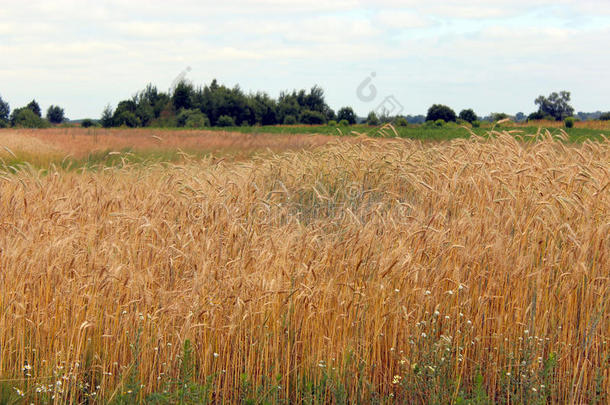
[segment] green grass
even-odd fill
[[[63,157],[59,155],[37,155],[33,153],[16,151],[12,156],[0,157],[0,172],[9,172],[14,173],[26,167],[45,170],[51,167],[66,170],[99,170],[110,167],[123,167],[136,164],[145,166],[160,163],[169,163],[183,161],[186,155],[191,159],[200,159],[210,156],[213,152],[205,150],[188,150],[184,151],[176,149],[135,150],[131,148],[124,148],[119,151],[108,150],[92,152],[81,158],[75,158],[71,156]]]
[[[379,137],[384,136],[379,126],[375,127],[366,125],[338,126],[315,126],[300,125],[296,126],[266,126],[216,127],[207,128],[205,130],[235,132],[251,134],[261,133],[284,134],[299,134],[348,135],[365,134],[372,137]],[[456,124],[447,124],[442,127],[428,127],[424,125],[410,125],[406,127],[394,127],[399,137],[403,138],[436,141],[442,141],[460,138],[466,138],[470,136],[470,131]],[[570,141],[581,142],[587,139],[596,140],[602,140],[601,134],[610,138],[610,130],[600,130],[581,128],[560,128],[570,136]],[[537,134],[539,127],[520,127],[498,126],[494,130],[501,131],[519,131],[524,134]],[[484,127],[471,129],[477,136],[487,136],[488,132],[492,129],[492,125],[485,125]],[[561,133],[559,128],[540,128],[541,130],[548,129],[552,135]],[[392,129],[385,129],[385,136],[393,136]]]

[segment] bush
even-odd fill
[[[328,122],[328,126],[337,126],[337,121],[335,120],[329,120]]]
[[[300,122],[304,124],[313,125],[318,125],[326,123],[326,117],[323,113],[316,111],[306,110],[301,113],[300,118]]]
[[[91,119],[87,119],[89,118],[85,119],[81,122],[81,127],[86,128],[92,127],[93,126],[97,126],[95,122]]]
[[[375,126],[379,124],[379,120],[375,112],[373,111],[371,111],[368,115],[366,122],[369,125]]]
[[[226,115],[222,115],[218,118],[217,125],[217,126],[222,127],[230,127],[235,126],[235,122],[233,118],[230,116]]]
[[[176,119],[176,123],[178,127],[201,128],[206,126],[210,126],[210,122],[207,116],[199,110],[195,109],[182,109]]]
[[[463,109],[459,114],[459,118],[467,122],[472,123],[477,120],[477,116],[473,110],[471,109]]]
[[[27,107],[25,107],[14,110],[11,115],[11,125],[15,127],[32,128],[44,128],[49,126],[48,122],[39,117],[33,110]]]
[[[429,108],[426,118],[427,121],[433,121],[442,120],[445,122],[455,122],[457,118],[456,113],[449,107],[444,105],[436,104]]]
[[[575,119],[572,117],[568,117],[564,119],[564,124],[566,128],[572,128],[574,127]]]
[[[297,121],[295,117],[296,116],[291,115],[287,115],[284,119],[283,124],[286,125],[294,125],[298,122]]]
[[[479,128],[481,126],[481,122],[478,120],[476,120],[471,123],[473,128]]]
[[[339,125],[342,126],[349,126],[350,124],[348,120],[344,119],[343,119],[339,121]]]
[[[64,111],[62,107],[52,105],[48,108],[47,112],[46,117],[48,121],[54,124],[59,124],[65,121]]]
[[[599,118],[601,120],[606,121],[610,120],[610,112],[606,112],[606,113],[601,114]]]
[[[396,117],[395,124],[396,126],[405,127],[409,126],[408,125],[408,121],[403,117],[398,117],[397,119]]]
[[[188,117],[185,123],[185,127],[190,128],[200,128],[209,127],[211,126],[209,118],[204,114],[200,112],[193,114]]]
[[[114,126],[126,126],[132,128],[140,126],[140,119],[133,112],[127,111],[123,111],[114,118]]]
[[[356,117],[355,113],[351,107],[343,107],[338,111],[337,116],[340,121],[347,120],[350,125],[356,123]]]
[[[447,123],[442,119],[438,119],[434,121],[434,125],[437,127],[442,127]]]

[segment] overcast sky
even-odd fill
[[[281,90],[321,85],[332,108],[351,105],[361,116],[390,98],[394,106],[402,106],[404,114],[424,113],[432,103],[444,103],[457,110],[472,108],[480,115],[496,112],[534,112],[536,96],[565,89],[572,92],[572,103],[577,111],[610,110],[610,0],[421,1],[351,0],[316,2],[310,0],[120,1],[29,1],[25,3],[1,0],[0,5],[0,95],[15,109],[35,98],[44,110],[52,103],[64,107],[68,118],[99,117],[104,106],[128,98],[150,82],[165,91],[182,71],[195,84],[208,83],[214,78],[231,87],[238,83],[245,91],[264,90],[276,98]]]

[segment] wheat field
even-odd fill
[[[66,403],[147,402],[153,393],[172,395],[173,382],[186,378],[205,389],[199,402],[338,403],[349,402],[458,403],[461,398],[482,398],[495,403],[604,403],[610,394],[610,322],[608,311],[610,264],[610,142],[571,144],[545,136],[527,140],[496,132],[491,139],[475,138],[439,143],[365,138],[229,161],[207,158],[149,165],[126,165],[89,170],[36,169],[25,167],[15,173],[0,173],[0,381],[6,394],[29,403]]]

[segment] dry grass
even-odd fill
[[[110,168],[99,172],[52,172],[45,176],[24,172],[0,177],[0,375],[17,383],[53,384],[66,376],[56,401],[75,401],[83,395],[78,383],[90,385],[98,397],[115,398],[133,361],[132,342],[140,329],[139,377],[146,393],[158,390],[167,375],[176,375],[182,343],[188,338],[194,344],[198,378],[214,374],[215,399],[236,400],[242,373],[259,385],[267,375],[279,384],[282,396],[298,402],[304,394],[295,386],[303,376],[319,381],[323,372],[364,376],[378,392],[422,402],[416,391],[402,391],[398,381],[418,380],[424,373],[439,384],[446,378],[470,388],[479,369],[491,399],[518,402],[529,394],[511,390],[512,386],[540,392],[552,386],[551,402],[580,403],[591,401],[597,384],[603,395],[609,395],[608,346],[610,327],[608,311],[610,244],[610,144],[588,142],[575,147],[548,139],[525,145],[504,134],[495,140],[457,140],[439,145],[405,140],[363,140],[231,163],[203,160],[168,166]],[[543,387],[535,378],[551,353],[557,353],[557,366]],[[354,383],[348,389],[351,399],[358,396]]]
[[[92,153],[106,151],[119,151],[127,149],[137,152],[149,152],[175,150],[190,152],[206,152],[233,156],[239,158],[249,157],[258,152],[269,150],[275,152],[308,148],[325,144],[337,138],[331,136],[317,135],[245,134],[226,132],[195,130],[130,129],[72,128],[53,128],[51,129],[8,129],[0,130],[0,158],[9,157],[11,152],[20,156],[25,155],[28,161],[33,160],[41,164],[60,161],[68,155],[79,160]]]

